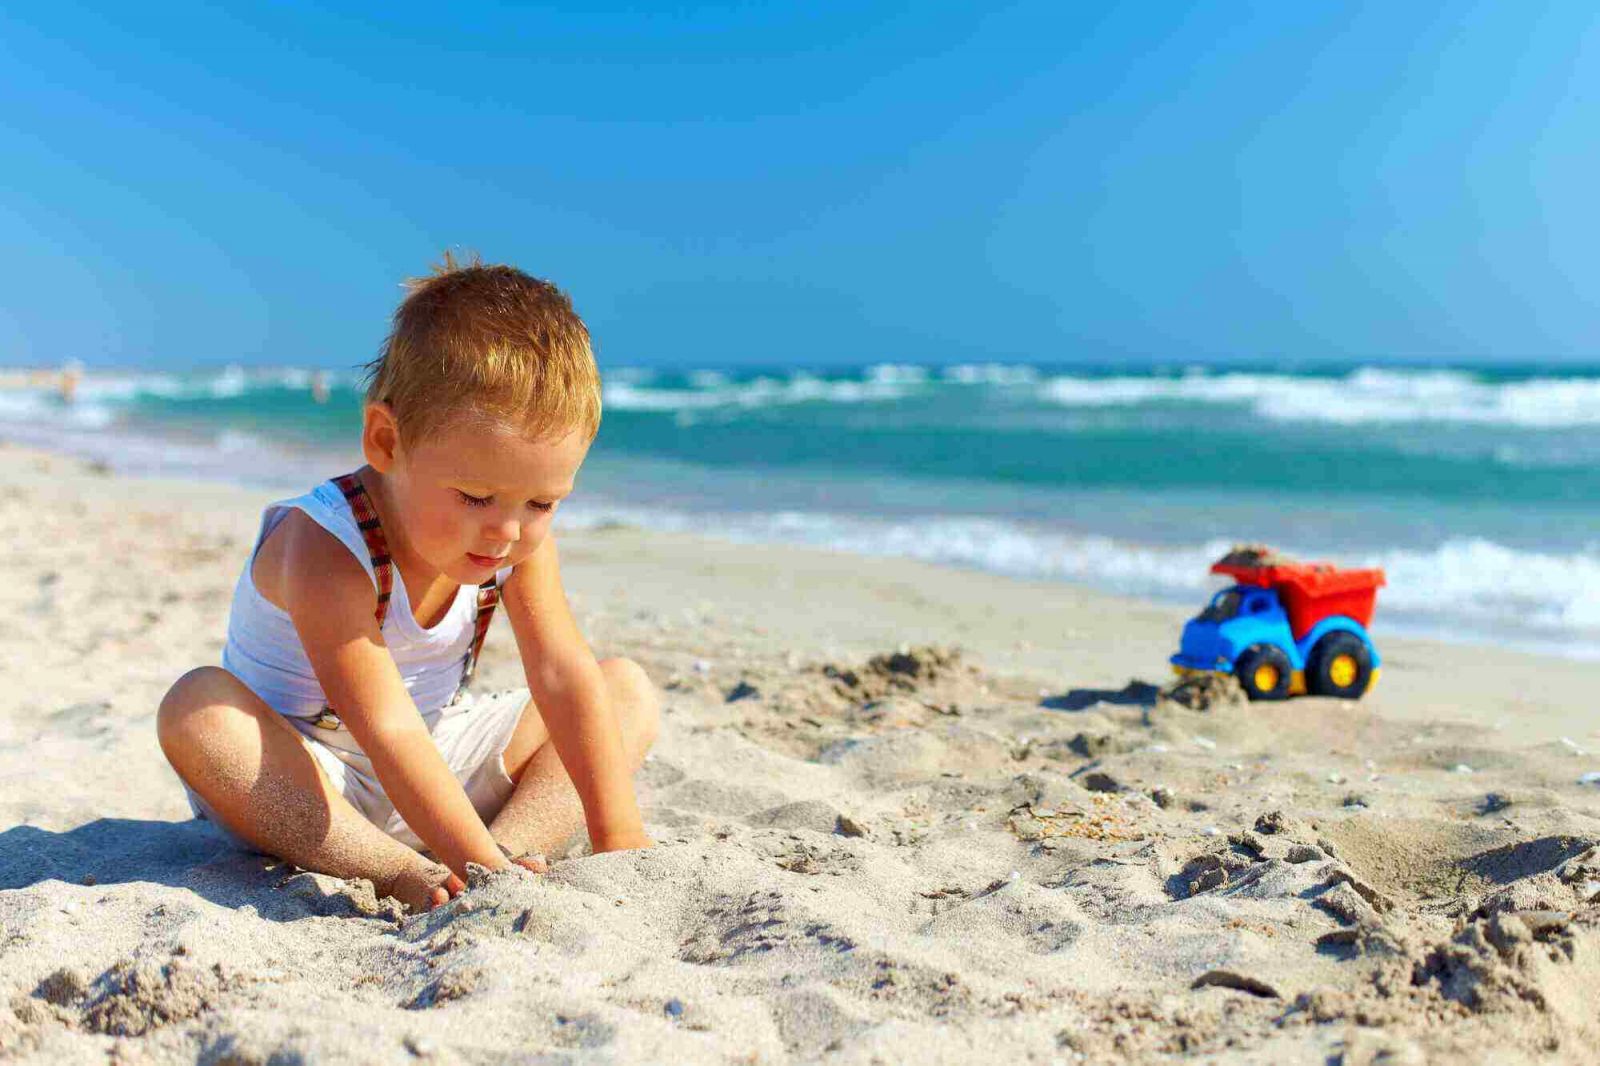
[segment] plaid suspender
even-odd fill
[[[355,472],[334,479],[335,484],[343,494],[350,506],[366,545],[377,583],[377,604],[375,615],[380,630],[386,618],[393,588],[393,563],[375,507]]]
[[[377,601],[375,616],[380,630],[386,619],[393,589],[393,563],[377,512],[356,472],[332,479],[348,502],[364,538],[377,583]],[[492,577],[478,586],[473,639],[464,663],[463,674],[456,697],[465,691],[475,671],[478,659],[499,601],[499,586],[496,578]],[[330,706],[326,706],[312,724],[325,729],[339,729],[340,723],[337,714]]]
[[[465,665],[462,686],[464,687],[474,674],[479,654],[486,639],[487,633],[499,601],[500,590],[496,578],[491,578],[478,587],[474,638]]]

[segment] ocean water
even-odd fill
[[[1375,630],[1502,644],[1578,657],[1600,657],[1600,368],[1160,368],[1145,370],[1026,365],[920,366],[878,365],[844,370],[607,370],[603,429],[559,522],[570,527],[610,522],[909,557],[1040,579],[1067,581],[1199,607],[1218,580],[1207,576],[1208,563],[1235,541],[1265,542],[1294,554],[1387,569]],[[360,401],[355,373],[332,374],[329,403],[312,402],[309,370],[224,371],[90,375],[71,405],[44,389],[0,391],[0,438],[72,451],[122,470],[220,478],[293,490],[356,465]]]

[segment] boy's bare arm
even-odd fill
[[[341,721],[370,759],[389,799],[415,833],[445,865],[464,879],[466,862],[473,861],[498,870],[507,862],[432,740],[384,644],[375,616],[376,594],[370,577],[341,542],[313,523],[306,522],[289,531],[279,589],[315,673]]]
[[[592,847],[595,852],[650,846],[650,839],[645,835],[618,722],[609,702],[604,676],[573,619],[560,580],[555,538],[549,535],[533,555],[517,566],[505,586],[504,602],[516,638],[531,695],[539,709],[563,765],[583,805]]]

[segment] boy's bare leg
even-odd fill
[[[428,860],[369,822],[337,791],[309,753],[297,731],[232,675],[221,668],[205,667],[187,673],[168,692],[158,714],[158,733],[162,749],[178,774],[220,814],[226,827],[264,851],[301,867],[343,878],[371,878],[380,896],[393,895],[412,909],[426,909],[449,898],[443,885],[451,875],[446,866]]]
[[[584,813],[580,799],[563,766],[536,706],[530,701],[505,752],[506,766],[518,786],[489,827],[494,838],[516,855],[531,851],[553,857],[553,852],[584,825]],[[599,664],[607,683],[612,708],[619,720],[624,748],[631,770],[637,770],[659,731],[660,700],[646,675],[636,663],[626,659],[606,659]]]

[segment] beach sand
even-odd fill
[[[664,731],[638,785],[654,850],[556,860],[549,876],[492,875],[436,913],[403,917],[365,882],[343,882],[230,850],[189,808],[155,741],[154,708],[176,675],[220,656],[229,597],[267,495],[234,487],[117,478],[77,461],[0,445],[0,1059],[57,1063],[680,1062],[1587,1062],[1600,1038],[1600,787],[1579,780],[1600,767],[1596,664],[1385,637],[1382,682],[1359,704],[1316,699],[1194,710],[1157,697],[1185,611],[1050,585],[887,560],[611,528],[563,535],[563,566],[574,609],[597,655],[634,657],[664,691]],[[477,685],[491,689],[523,683],[508,626],[490,637]]]

